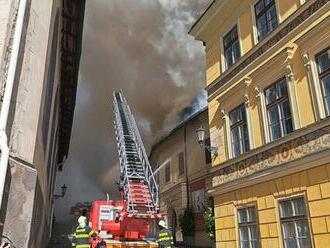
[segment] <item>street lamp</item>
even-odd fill
[[[212,157],[216,157],[218,154],[218,147],[214,147],[206,145],[205,144],[205,134],[206,132],[202,125],[201,127],[200,126],[196,131],[197,136],[197,140],[200,146],[203,148],[207,149],[210,153]]]
[[[55,199],[62,198],[65,196],[67,189],[67,187],[64,183],[63,186],[61,188],[61,194],[59,195],[55,194],[54,197]]]

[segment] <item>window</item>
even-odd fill
[[[322,91],[325,108],[326,114],[328,117],[330,114],[330,48],[328,48],[328,49],[322,52],[318,55],[316,57],[318,67],[318,71],[321,84]]]
[[[184,153],[182,152],[180,152],[178,156],[179,172],[179,176],[184,174],[185,166]]]
[[[288,98],[287,84],[285,79],[281,79],[267,89],[265,90],[268,121],[270,136],[271,141],[275,140],[293,131],[293,127],[291,114],[290,105]]]
[[[278,24],[277,15],[276,11],[275,0],[261,0],[256,3],[254,7],[255,11],[257,29],[258,33],[258,39],[259,41],[263,39],[271,32],[276,28]]]
[[[170,180],[170,162],[167,162],[166,166],[165,167],[165,183],[169,182]]]
[[[230,122],[231,136],[232,145],[233,157],[236,157],[250,150],[249,143],[248,130],[246,117],[246,113],[244,104],[243,104],[238,107],[230,112],[229,115]]]
[[[256,214],[256,210],[255,206],[251,206],[246,208],[238,209],[238,221],[240,245],[241,248],[258,248],[259,246],[259,241],[258,228]]]
[[[210,138],[207,138],[205,141],[205,160],[206,164],[210,164],[212,162],[212,158],[211,153],[206,147],[211,147]]]
[[[280,201],[279,204],[280,216],[282,233],[284,246],[286,248],[311,248],[311,244],[310,239],[308,223],[307,218],[305,212],[305,205],[303,196],[298,198],[294,198]]]
[[[237,26],[236,26],[224,36],[223,41],[224,50],[225,64],[227,69],[231,66],[237,62],[240,57],[240,47],[239,43]]]

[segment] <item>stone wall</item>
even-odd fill
[[[45,248],[50,236],[52,222],[54,182],[57,169],[57,164],[59,109],[58,89],[60,82],[60,48],[61,28],[61,20],[60,15],[61,1],[28,0],[23,29],[20,54],[16,74],[16,81],[14,85],[12,100],[8,123],[8,131],[10,151],[10,167],[7,179],[8,188],[6,206],[2,211],[5,216],[3,234],[11,239],[16,247],[25,248]],[[16,11],[17,1],[0,0],[0,61],[3,66],[0,74],[0,78],[4,78],[5,65],[8,61],[8,48],[13,31],[13,23]]]

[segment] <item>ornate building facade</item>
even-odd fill
[[[209,239],[205,230],[203,215],[204,210],[208,203],[206,192],[208,185],[206,185],[209,170],[211,161],[210,153],[198,144],[196,136],[196,130],[202,126],[206,129],[208,128],[208,113],[206,108],[183,122],[176,127],[153,146],[150,156],[150,162],[154,169],[160,168],[155,176],[159,183],[160,193],[160,205],[161,211],[167,213],[167,221],[169,226],[173,231],[176,241],[180,243],[183,239],[179,224],[179,218],[187,208],[192,208],[194,215],[194,225],[195,229],[194,238],[194,244],[199,247],[211,247],[213,242]]]
[[[204,43],[206,52],[209,123],[211,144],[219,148],[218,156],[212,160],[212,186],[208,193],[214,197],[217,247],[328,247],[330,242],[330,118],[330,4],[328,0],[266,0],[222,1],[214,0],[190,30],[190,34]]]

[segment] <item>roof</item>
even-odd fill
[[[75,104],[76,100],[76,95],[81,51],[85,6],[86,0],[63,0],[62,19],[63,22],[61,42],[61,63],[60,110],[59,137],[59,153],[58,157],[59,163],[63,163],[63,158],[67,157],[69,149]]]
[[[193,36],[194,36],[196,40],[204,41],[200,35],[207,26],[208,28],[208,23],[213,20],[226,5],[232,1],[229,0],[213,0],[203,13],[196,21],[192,26],[188,33]]]
[[[214,4],[216,0],[213,0],[205,10],[202,14],[194,23],[190,29],[188,33],[190,34],[194,28],[200,21],[208,11],[213,5]]]
[[[179,129],[184,126],[188,123],[202,114],[208,110],[208,107],[204,107],[204,108],[191,115],[191,116],[181,122],[166,134],[159,139],[159,141],[158,141],[152,146],[151,151],[149,156],[150,158],[152,154],[155,149],[168,138]]]

